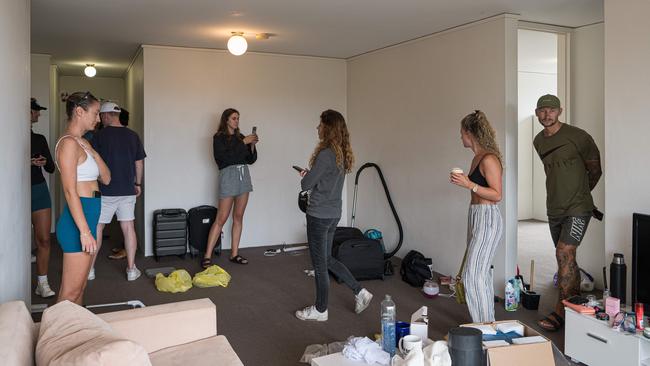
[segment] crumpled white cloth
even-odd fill
[[[394,366],[452,366],[450,355],[448,349],[447,342],[443,341],[437,341],[423,349],[414,349],[409,352],[404,359],[397,355],[393,357],[392,364]]]
[[[390,361],[390,355],[381,348],[379,344],[366,337],[350,337],[348,340],[343,349],[342,353],[345,358],[356,361],[362,361],[368,364],[374,364],[376,363],[381,365],[388,366]]]

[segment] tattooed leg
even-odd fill
[[[565,244],[561,240],[556,247],[556,257],[558,265],[558,277],[559,297],[556,306],[556,311],[559,315],[564,316],[564,307],[561,301],[575,295],[580,295],[580,279],[579,268],[576,259],[576,254],[577,246]]]

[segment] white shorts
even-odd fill
[[[135,218],[134,214],[136,199],[136,195],[132,195],[128,196],[101,196],[101,211],[99,221],[100,224],[109,224],[112,220],[113,216],[117,215],[118,221],[133,221]]]

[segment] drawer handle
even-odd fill
[[[587,337],[588,336],[592,338],[597,340],[606,344],[608,343],[608,340],[602,337],[591,333],[587,333]]]

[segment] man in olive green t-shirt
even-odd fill
[[[556,96],[548,94],[539,98],[535,112],[538,120],[545,127],[534,139],[533,144],[543,164],[546,175],[547,203],[547,213],[552,238],[556,248],[556,257],[558,264],[558,285],[560,292],[555,311],[539,322],[540,327],[552,331],[560,329],[563,325],[564,307],[561,300],[580,294],[580,274],[576,259],[576,250],[584,236],[591,217],[595,209],[591,192],[602,175],[599,151],[592,137],[582,129],[560,122],[559,117],[562,112],[560,101]]]

